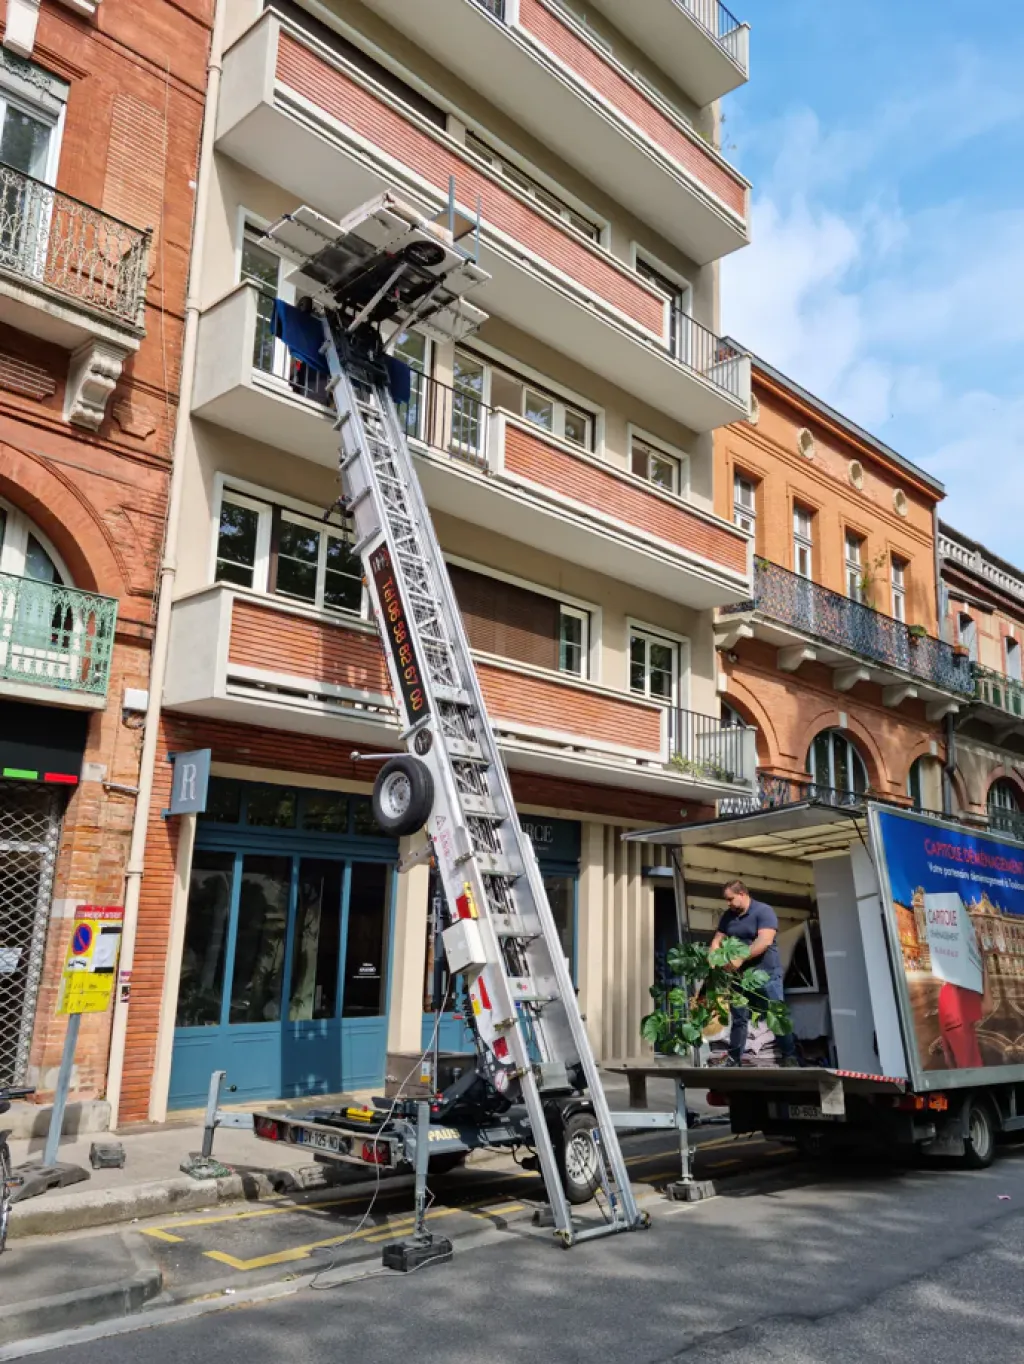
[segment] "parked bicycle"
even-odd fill
[[[20,1184],[20,1180],[16,1179],[13,1172],[8,1141],[9,1132],[0,1129],[0,1254],[5,1250],[11,1205],[15,1188]],[[0,1088],[0,1118],[9,1110],[13,1101],[27,1097],[34,1092],[29,1088]]]

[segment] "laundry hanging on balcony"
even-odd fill
[[[283,341],[293,357],[311,369],[321,373],[328,373],[328,366],[320,350],[324,340],[323,323],[315,315],[278,298],[274,302],[273,327],[274,337]]]

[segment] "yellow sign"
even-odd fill
[[[124,911],[121,907],[83,906],[76,910],[62,978],[58,1014],[105,1012],[112,1001],[122,936]]]

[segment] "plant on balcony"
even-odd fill
[[[874,595],[878,580],[878,576],[886,562],[886,555],[883,550],[865,565],[858,583],[862,602],[875,609]]]
[[[669,765],[679,772],[690,776],[732,783],[736,781],[736,774],[728,769],[711,762],[702,762],[688,758],[681,754],[675,753],[669,758]]]
[[[726,938],[716,950],[703,943],[678,944],[667,953],[666,964],[673,977],[655,984],[649,989],[656,1007],[641,1020],[641,1037],[662,1052],[683,1056],[701,1043],[705,1029],[714,1024],[727,1025],[733,1008],[750,1008],[752,1023],[763,1019],[770,1030],[778,1036],[794,1031],[788,1009],[783,1002],[767,999],[761,992],[770,975],[762,969],[741,965],[749,955],[749,946],[736,938]]]
[[[957,643],[952,646],[953,655],[959,658],[969,658],[969,651],[968,647],[959,643]]]
[[[927,627],[920,624],[912,624],[907,627],[909,636],[915,641],[927,639],[928,635]]]

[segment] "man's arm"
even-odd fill
[[[773,944],[778,930],[770,928],[760,928],[750,948],[749,956],[746,960],[750,962],[764,954]]]
[[[711,942],[709,950],[713,951],[718,949],[723,941],[725,936],[721,930],[717,930]]]

